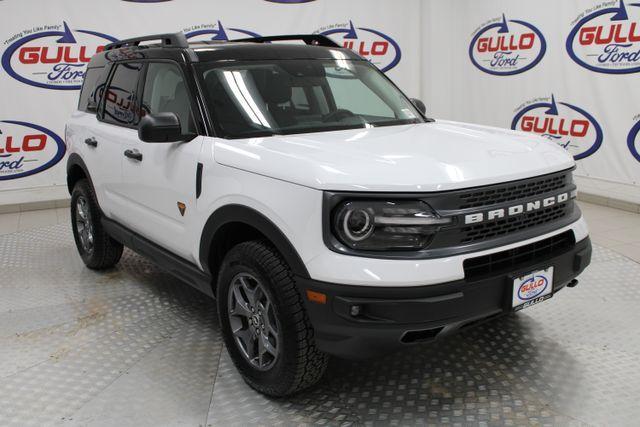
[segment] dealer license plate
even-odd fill
[[[512,306],[515,312],[546,300],[552,297],[553,285],[553,266],[542,270],[538,270],[514,279],[513,283]]]

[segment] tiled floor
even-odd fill
[[[640,216],[597,206],[583,205],[594,230],[593,262],[580,277],[580,285],[557,293],[549,301],[429,344],[412,346],[382,358],[354,362],[332,359],[325,376],[316,387],[286,399],[270,399],[253,391],[243,382],[222,344],[215,303],[179,281],[128,249],[116,267],[105,271],[87,270],[77,253],[65,209],[0,216],[4,234],[0,242],[0,426],[136,426],[296,426],[301,425],[358,426],[416,425],[489,426],[637,426],[640,419],[640,333],[639,289],[640,264],[602,246],[608,244],[637,258]]]
[[[637,262],[640,262],[640,214],[637,214],[608,207],[581,202],[580,206],[587,220],[589,226],[592,242],[612,250],[630,258]]]
[[[592,241],[600,245],[613,250],[640,263],[640,214],[633,213],[603,206],[580,202],[580,206],[586,218],[590,228]],[[61,223],[69,221],[69,208],[52,209],[6,214],[0,214],[0,235]]]

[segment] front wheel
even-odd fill
[[[223,262],[218,279],[217,301],[219,318],[226,347],[235,365],[245,380],[253,388],[272,397],[289,395],[313,385],[321,378],[326,368],[328,357],[316,348],[313,330],[288,265],[272,247],[262,241],[252,241],[239,244],[230,250]]]
[[[82,179],[75,184],[72,193],[70,206],[71,212],[71,223],[75,242],[79,253],[86,266],[92,269],[105,269],[114,266],[120,259],[123,252],[123,245],[109,236],[102,226],[97,200],[92,188],[87,179]]]

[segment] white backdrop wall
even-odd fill
[[[637,1],[551,0],[458,0],[425,2],[423,6],[423,28],[427,29],[423,46],[422,93],[433,116],[510,128],[518,114],[525,110],[515,127],[529,129],[537,118],[537,131],[570,150],[578,160],[577,174],[635,185],[640,185],[640,136],[637,131],[640,120],[640,5]],[[559,127],[563,119],[565,131],[571,121],[575,121],[574,135],[560,135]],[[628,53],[624,61],[621,57],[607,57],[606,48]],[[577,34],[570,50],[567,41],[573,28]],[[488,38],[497,52],[484,52]],[[519,39],[524,34],[534,34],[534,42],[530,43],[531,38]],[[501,33],[504,13],[508,31]],[[546,48],[541,55],[540,38],[545,40]],[[570,56],[570,51],[585,64],[580,64]],[[506,62],[493,64],[496,55]],[[551,110],[553,96],[557,112]],[[501,35],[505,43],[497,45]],[[589,114],[589,119],[575,108]],[[544,126],[545,118],[552,127]],[[517,57],[515,64],[508,61]],[[531,117],[528,122],[522,118]]]
[[[182,31],[197,38],[240,38],[251,34],[270,35],[286,33],[328,32],[336,41],[349,43],[380,67],[411,96],[421,95],[433,117],[509,127],[521,111],[515,127],[545,133],[550,139],[567,147],[579,160],[579,173],[630,184],[640,183],[640,136],[629,138],[640,119],[640,52],[634,57],[633,52],[640,51],[640,7],[629,0],[622,11],[619,0],[604,3],[590,0],[457,0],[453,1],[437,0],[316,0],[301,3],[289,0],[172,0],[158,1],[92,0],[0,0],[0,94],[0,205],[3,191],[65,185],[64,155],[64,123],[76,104],[85,59],[110,40],[154,33]],[[578,27],[614,27],[615,40],[627,54],[625,60],[608,68],[618,75],[589,70],[571,58],[564,44],[580,15],[588,21]],[[606,44],[581,45],[580,36],[588,43],[591,29],[577,37],[576,57],[591,61]],[[501,65],[490,65],[496,54],[502,59]],[[606,38],[606,32],[601,31],[599,42]],[[591,12],[601,15],[589,20]]]

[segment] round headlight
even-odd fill
[[[373,233],[374,227],[374,219],[373,214],[364,209],[353,209],[355,210],[348,209],[343,216],[342,225],[345,234],[351,241],[358,242],[366,239]]]
[[[452,223],[452,219],[439,217],[428,204],[418,200],[347,200],[336,207],[331,222],[334,235],[341,243],[352,249],[366,251],[401,251],[420,250],[428,246],[434,235],[441,227]]]

